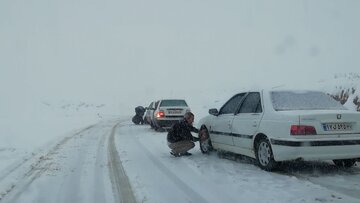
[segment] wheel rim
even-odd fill
[[[200,148],[203,153],[208,153],[210,151],[209,148],[210,147],[209,144],[209,135],[207,130],[205,129],[201,129],[199,133],[199,138]]]
[[[199,137],[201,140],[205,140],[209,138],[208,132],[205,130],[200,130]]]
[[[200,141],[200,147],[202,151],[202,152],[207,153],[208,151],[208,146],[209,148],[208,141],[209,140],[202,140],[202,139],[201,137],[199,143]]]
[[[266,142],[261,142],[258,149],[258,158],[261,165],[265,166],[269,164],[271,156],[270,147]]]
[[[208,152],[208,149],[206,144],[204,143],[200,143],[201,150],[204,152]]]

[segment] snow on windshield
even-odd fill
[[[162,100],[161,104],[160,105],[161,107],[172,106],[187,106],[187,103],[183,100]]]
[[[273,106],[276,111],[293,110],[321,110],[325,109],[334,110],[340,110],[347,109],[338,102],[326,94],[322,92],[310,91],[274,91],[270,93]]]

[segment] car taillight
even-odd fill
[[[156,117],[159,118],[165,117],[165,113],[162,111],[160,111],[156,113]]]
[[[317,134],[316,130],[313,126],[297,125],[292,125],[290,130],[290,134],[293,135],[315,135]]]

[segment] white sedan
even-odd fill
[[[328,95],[322,92],[314,91],[269,91],[261,90],[259,91],[243,92],[232,96],[219,110],[210,108],[209,115],[199,121],[201,144],[201,152],[206,153],[213,148],[220,151],[227,151],[248,156],[256,159],[260,168],[270,171],[276,168],[281,161],[298,160],[332,160],[336,165],[344,167],[352,167],[360,157],[360,112],[350,111]]]

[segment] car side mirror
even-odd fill
[[[218,111],[216,108],[211,108],[213,109],[209,109],[209,114],[216,116],[217,116],[219,112]]]

